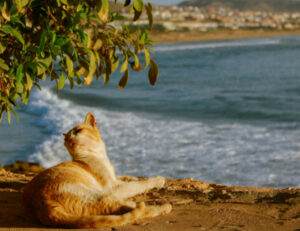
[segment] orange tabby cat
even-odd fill
[[[166,180],[162,177],[157,177],[142,181],[138,181],[135,177],[117,177],[113,167],[106,154],[105,145],[101,138],[94,115],[92,113],[88,113],[83,124],[78,125],[65,134],[65,145],[71,155],[73,160],[69,162],[65,162],[44,171],[38,175],[28,184],[23,193],[23,205],[26,211],[45,225],[56,227],[83,228],[106,226],[117,226],[126,224],[142,218],[156,216],[169,213],[172,207],[169,203],[161,206],[147,206],[142,202],[137,205],[132,201],[127,199],[153,188],[162,188]]]

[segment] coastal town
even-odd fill
[[[218,7],[202,8],[191,6],[154,6],[153,11],[154,25],[153,29],[159,31],[197,31],[202,32],[220,29],[231,29],[229,30],[248,29],[285,30],[295,30],[300,28],[300,12],[288,13],[290,12],[281,12],[281,13],[258,11],[241,11],[223,7]],[[147,25],[147,15],[143,14],[141,18],[138,22],[134,22],[135,25]]]

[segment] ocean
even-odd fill
[[[146,72],[130,72],[128,86],[123,90],[119,90],[117,85],[121,75],[117,72],[111,78],[111,82],[104,88],[102,80],[96,81],[91,86],[77,86],[72,90],[67,86],[57,94],[54,81],[44,84],[42,91],[34,90],[28,105],[22,105],[18,113],[20,120],[9,125],[4,118],[0,126],[0,165],[20,160],[40,162],[45,168],[70,159],[63,143],[63,133],[84,120],[85,114],[90,111],[95,114],[103,139],[106,144],[108,155],[115,167],[117,174],[149,177],[159,175],[175,178],[192,178],[207,182],[231,185],[285,188],[286,187],[300,187],[300,36],[275,37],[206,42],[167,44],[155,45],[153,57],[159,65],[160,71],[159,79],[155,87],[149,85]]]

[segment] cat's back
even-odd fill
[[[37,204],[44,203],[47,201],[56,200],[64,201],[67,195],[70,199],[70,194],[78,197],[78,196],[83,190],[88,191],[97,191],[98,194],[101,194],[102,186],[98,179],[94,176],[92,171],[86,164],[74,161],[70,161],[68,162],[64,162],[60,164],[45,170],[37,175],[25,188],[23,192],[23,205],[26,210],[30,213],[35,213],[35,208]]]
[[[68,162],[64,162],[52,167],[47,169],[35,176],[33,180],[27,185],[26,190],[27,188],[38,187],[34,189],[36,190],[51,187],[53,190],[61,184],[66,182],[73,183],[80,182],[87,185],[94,184],[98,184],[97,180],[93,174],[92,170],[85,164],[80,162],[74,161],[70,161]]]

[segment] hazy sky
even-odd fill
[[[177,5],[179,3],[185,1],[183,0],[150,0],[151,3],[157,5]],[[122,0],[117,0],[121,3],[124,1]],[[144,2],[146,2],[145,0]]]
[[[150,0],[151,3],[158,5],[174,5],[179,4],[177,3],[184,1],[182,0]]]

